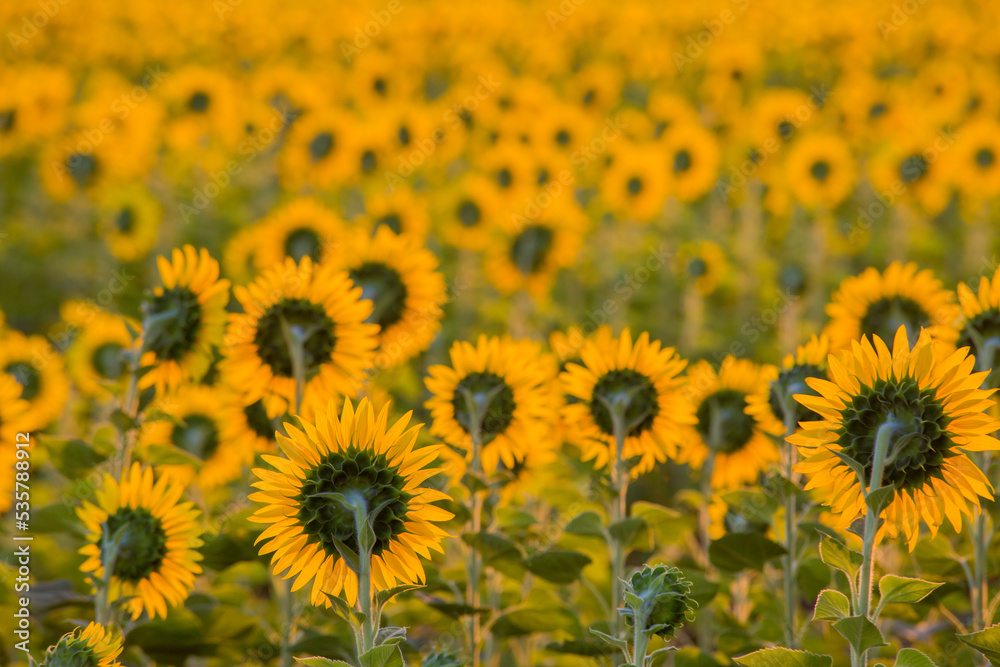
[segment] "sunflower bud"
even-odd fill
[[[654,567],[645,566],[626,582],[624,594],[625,608],[618,610],[625,618],[627,625],[633,626],[638,622],[649,632],[665,638],[671,637],[686,621],[694,621],[693,600],[688,596],[692,585],[677,568],[659,565]]]

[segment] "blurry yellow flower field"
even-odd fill
[[[501,0],[485,3],[391,0],[357,2],[9,0],[0,6],[0,612],[0,664],[57,667],[597,667],[977,667],[1000,663],[1000,514],[994,502],[1000,413],[1000,38],[991,2],[751,0],[663,3],[646,0]]]

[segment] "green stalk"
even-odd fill
[[[970,535],[973,543],[974,563],[972,580],[970,584],[970,600],[973,618],[973,627],[975,631],[983,630],[989,622],[987,608],[989,604],[988,565],[988,546],[991,541],[992,533],[986,511],[982,507],[970,528]],[[968,331],[977,351],[976,360],[977,370],[981,372],[990,371],[992,363],[1000,346],[1000,339],[994,337],[984,338],[980,332],[968,327]],[[989,480],[990,470],[992,459],[990,452],[974,454],[975,461]]]
[[[633,649],[632,664],[636,667],[645,667],[649,638],[646,632],[646,620],[645,615],[638,613],[638,609],[634,619]]]
[[[470,437],[472,449],[472,458],[469,471],[476,478],[481,480],[482,474],[481,452],[482,446],[482,423],[490,403],[500,389],[493,390],[478,402],[469,390],[462,388],[463,395],[470,418]],[[470,547],[467,564],[466,605],[478,610],[481,603],[481,593],[479,589],[479,581],[481,574],[480,556],[476,549]],[[469,618],[468,627],[471,660],[473,667],[479,667],[481,660],[479,648],[480,636],[480,621],[478,613],[472,613]],[[470,489],[472,504],[471,531],[473,535],[478,535],[482,528],[483,495],[480,491]]]
[[[856,613],[872,621],[871,610],[872,577],[874,568],[873,555],[875,539],[878,528],[879,516],[868,508],[866,512],[863,541],[862,563]],[[877,431],[873,460],[872,475],[868,490],[870,492],[881,487],[883,472],[891,438],[897,425],[890,417]],[[852,659],[853,667],[861,667],[866,664],[867,650]],[[863,487],[865,480],[860,480]]]
[[[797,649],[797,625],[796,621],[798,602],[796,581],[797,573],[797,499],[794,490],[786,488],[785,499],[785,530],[787,554],[784,559],[784,586],[786,613],[786,647],[793,649]],[[796,429],[796,409],[794,403],[786,393],[782,398],[782,407],[784,411],[785,433],[784,449],[786,454],[786,473],[790,485],[794,483],[794,468],[797,458],[796,448],[788,442],[788,438],[794,434]]]
[[[611,466],[611,486],[615,495],[611,502],[611,523],[614,525],[625,519],[627,514],[627,505],[626,501],[629,478],[629,471],[625,469],[622,459],[626,434],[625,414],[627,406],[625,402],[615,402],[610,411],[616,449],[614,461]],[[622,580],[624,576],[624,545],[614,536],[610,536],[612,571],[611,592],[612,590],[611,621],[612,636],[617,637],[622,629],[622,620],[617,610],[622,601]]]
[[[282,316],[280,322],[283,335],[290,357],[295,383],[295,414],[298,415],[301,411],[305,382],[304,343],[306,337],[298,327],[290,327]],[[294,594],[292,590],[293,579],[282,579],[284,590],[282,613],[280,657],[282,667],[291,667],[293,662],[292,649],[292,639],[295,634],[295,613]]]

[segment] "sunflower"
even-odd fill
[[[385,226],[397,234],[404,234],[422,241],[427,237],[430,226],[430,217],[426,196],[404,185],[397,185],[391,193],[373,195],[365,201],[366,212],[365,216],[373,233],[380,227]]]
[[[666,161],[667,187],[669,192],[681,202],[689,203],[698,200],[710,191],[715,184],[719,175],[720,150],[715,135],[699,123],[675,125],[666,131],[660,140]]]
[[[531,166],[536,149],[514,141],[502,141],[486,150],[477,162],[477,166],[490,176],[504,196],[515,198],[519,201],[522,196],[531,191],[535,184]]]
[[[880,485],[896,489],[876,538],[904,536],[911,551],[916,544],[921,519],[934,537],[945,518],[959,531],[963,514],[972,517],[982,498],[992,499],[991,484],[966,453],[1000,449],[1000,443],[989,434],[1000,429],[1000,422],[986,413],[992,406],[991,391],[980,389],[987,372],[973,373],[975,361],[964,347],[954,352],[923,331],[911,350],[905,325],[897,328],[891,353],[879,335],[852,342],[851,348],[829,358],[832,381],[812,378],[806,382],[821,396],[795,396],[800,403],[820,416],[816,421],[802,423],[802,430],[790,439],[804,458],[795,469],[808,477],[807,489],[820,488],[825,502],[838,517],[841,530],[867,511],[859,477],[841,457],[853,458],[865,472],[865,484],[872,479],[876,438],[890,434]]]
[[[488,243],[503,205],[502,194],[498,186],[487,177],[481,174],[471,173],[462,177],[455,186],[443,192],[436,203],[438,231],[439,236],[448,240],[450,244],[462,249],[476,251],[484,249]]]
[[[108,154],[108,145],[101,144],[96,146],[84,133],[76,132],[48,142],[38,163],[38,171],[42,185],[49,197],[57,201],[67,201],[77,194],[94,192],[111,179],[110,158]]]
[[[786,417],[794,426],[803,421],[810,421],[819,417],[814,413],[796,404],[791,397],[796,394],[809,394],[816,395],[807,384],[807,378],[827,379],[827,360],[830,350],[829,339],[824,335],[819,336],[813,335],[806,344],[798,346],[795,354],[786,355],[776,377],[766,385],[761,385],[758,392],[748,396],[746,412],[757,420],[768,433],[785,433]],[[792,413],[786,415],[786,409]]]
[[[563,421],[569,430],[568,440],[582,449],[582,458],[600,468],[629,464],[634,475],[649,471],[654,465],[676,455],[678,427],[694,423],[693,416],[681,394],[681,374],[687,362],[679,357],[674,348],[662,346],[659,341],[651,341],[646,332],[633,341],[630,331],[626,328],[619,337],[595,334],[588,338],[580,351],[580,363],[568,363],[560,378],[568,401],[562,408]],[[623,410],[623,428],[624,444],[619,461],[616,447],[614,411]]]
[[[235,82],[221,69],[189,64],[173,73],[165,79],[159,92],[167,107],[167,121],[164,130],[164,142],[171,154],[185,162],[209,156],[216,160],[236,147],[244,135],[246,106],[242,103],[242,92]]]
[[[725,279],[728,269],[728,263],[723,249],[717,244],[711,241],[703,241],[684,245],[680,247],[677,254],[676,267],[680,277],[684,281],[693,280],[698,293],[705,296],[713,293]]]
[[[559,199],[532,218],[513,216],[500,222],[496,242],[489,244],[485,255],[484,270],[487,278],[501,294],[508,295],[522,288],[537,300],[547,299],[558,272],[574,265],[581,245],[587,222],[577,203],[568,197]]]
[[[796,199],[805,207],[811,209],[819,207],[833,209],[847,198],[853,190],[857,175],[855,161],[847,144],[840,136],[832,134],[813,134],[802,137],[790,147],[785,167],[789,186]]]
[[[80,322],[77,333],[65,354],[66,368],[71,380],[82,395],[93,398],[105,398],[124,389],[125,382],[128,372],[128,365],[125,355],[133,344],[124,318],[100,311],[95,308],[84,322]],[[132,327],[139,328],[133,321]]]
[[[730,489],[752,483],[772,464],[780,461],[780,454],[770,435],[779,435],[782,428],[774,429],[773,423],[759,420],[747,410],[750,397],[765,391],[777,374],[773,366],[761,365],[729,355],[722,361],[718,373],[708,361],[699,361],[689,369],[684,394],[697,419],[695,426],[685,429],[677,462],[689,464],[694,469],[701,469],[711,456],[711,484],[714,489]]]
[[[373,302],[373,310],[365,322],[379,325],[378,348],[375,364],[378,368],[391,368],[426,350],[437,335],[443,314],[442,307],[447,300],[445,277],[439,272],[437,258],[415,239],[406,235],[398,235],[386,227],[380,227],[373,235],[363,229],[355,231],[345,252],[337,254],[331,264],[346,271],[354,284],[362,288],[362,299]]]
[[[199,512],[191,502],[179,502],[184,487],[170,483],[164,478],[154,481],[154,471],[134,463],[118,482],[106,473],[102,488],[96,492],[96,505],[86,500],[77,512],[87,531],[88,544],[78,552],[88,558],[81,566],[82,571],[98,578],[105,578],[105,559],[114,536],[120,535],[109,584],[109,599],[130,598],[124,603],[134,621],[145,611],[151,618],[167,616],[167,608],[183,604],[202,569],[198,562],[203,558],[197,550],[203,543],[200,537]]]
[[[15,484],[15,476],[11,473],[17,460],[15,444],[18,440],[17,435],[31,430],[30,404],[20,397],[23,388],[14,378],[4,373],[0,373],[0,438],[5,445],[0,450],[0,468],[6,472],[0,480],[0,514],[4,513],[12,507]]]
[[[448,444],[463,451],[470,460],[473,456],[473,434],[478,433],[482,466],[486,473],[492,474],[501,463],[509,469],[514,468],[519,460],[523,460],[528,449],[536,446],[547,437],[554,418],[551,392],[546,385],[547,371],[540,358],[526,346],[509,338],[488,337],[481,335],[475,345],[466,341],[455,342],[450,351],[451,366],[436,365],[429,368],[425,383],[432,396],[424,403],[433,420],[429,433],[441,437]]]
[[[871,156],[867,163],[868,174],[874,189],[885,199],[892,197],[891,201],[917,204],[930,217],[940,213],[949,203],[952,192],[951,176],[948,171],[947,160],[940,156],[942,142],[948,140],[927,130],[911,130],[904,127]],[[901,187],[903,192],[896,196]]]
[[[614,152],[611,164],[604,172],[600,185],[601,196],[610,212],[640,223],[648,223],[659,215],[666,199],[668,179],[665,170],[659,167],[659,151],[651,146],[637,144],[620,148]]]
[[[99,197],[99,233],[104,239],[114,257],[122,262],[134,262],[144,259],[156,243],[163,212],[159,202],[142,186],[126,186],[106,189]]]
[[[996,121],[983,119],[971,122],[963,126],[961,134],[956,142],[955,151],[945,156],[950,162],[950,168],[954,175],[955,184],[964,197],[975,205],[996,198],[1000,193],[1000,125]]]
[[[224,273],[234,284],[245,284],[251,281],[255,274],[255,259],[258,248],[258,234],[255,226],[248,226],[240,229],[227,240],[223,252],[221,265]]]
[[[296,262],[307,256],[315,263],[324,261],[334,254],[345,229],[343,221],[334,213],[314,199],[305,198],[292,201],[279,207],[254,225],[257,242],[253,257],[256,268],[260,271],[267,269],[289,257]]]
[[[56,645],[48,648],[39,667],[61,667],[81,665],[92,665],[96,667],[121,667],[121,663],[116,660],[123,650],[122,637],[99,623],[91,622],[82,630],[78,629],[61,637]]]
[[[63,357],[54,350],[47,340],[40,336],[26,336],[17,330],[0,331],[0,370],[13,377],[21,386],[20,398],[28,402],[29,408],[25,418],[27,430],[34,430],[46,427],[60,415],[69,393],[69,381],[66,375]]]
[[[977,293],[968,285],[963,282],[959,283],[957,290],[958,298],[961,308],[961,318],[956,328],[958,335],[956,346],[960,348],[970,348],[975,354],[980,370],[992,369],[986,381],[986,386],[992,388],[1000,388],[1000,268],[989,279],[981,275]]]
[[[318,188],[329,188],[353,177],[357,166],[353,154],[353,134],[357,121],[344,111],[326,108],[304,114],[291,127],[278,158],[279,168],[282,184],[288,191],[294,191],[305,185],[311,185]]]
[[[315,424],[300,419],[301,429],[286,422],[287,435],[278,435],[278,445],[287,458],[265,454],[263,459],[275,469],[255,469],[257,491],[248,498],[262,505],[249,520],[268,525],[257,539],[261,555],[272,554],[273,571],[287,579],[296,577],[291,590],[296,592],[312,580],[311,603],[331,607],[330,598],[344,593],[352,606],[358,595],[358,578],[340,555],[339,544],[359,553],[353,510],[336,500],[315,495],[332,492],[364,499],[375,536],[371,557],[371,571],[374,590],[387,590],[399,584],[412,584],[424,580],[424,569],[419,557],[430,558],[430,550],[442,552],[441,541],[448,534],[434,523],[449,520],[453,515],[431,503],[449,498],[446,494],[420,485],[441,470],[428,466],[438,457],[439,445],[413,449],[421,425],[407,429],[412,412],[389,426],[389,405],[376,414],[366,397],[355,408],[347,398],[339,419],[333,403],[316,413]]]
[[[917,337],[921,328],[926,328],[933,338],[952,343],[958,337],[953,327],[960,314],[953,291],[946,290],[930,270],[919,271],[915,263],[902,264],[895,261],[882,273],[871,267],[857,276],[844,278],[825,310],[831,319],[823,331],[830,337],[832,349],[842,348],[865,334],[878,336],[884,340],[889,339],[900,325],[906,326],[911,337]]]
[[[174,249],[170,259],[159,255],[157,262],[162,286],[155,288],[151,299],[146,302],[146,316],[155,322],[150,331],[144,332],[143,353],[140,366],[154,368],[140,379],[140,387],[156,386],[158,394],[171,389],[186,381],[198,381],[208,371],[213,358],[213,348],[222,342],[225,326],[225,310],[229,297],[229,280],[219,279],[219,263],[203,248],[197,251],[192,245],[186,245],[181,249]]]
[[[753,148],[766,153],[773,153],[780,144],[792,141],[803,122],[803,118],[808,118],[815,109],[815,105],[806,92],[790,88],[768,88],[754,104],[749,128],[749,136]]]
[[[362,299],[362,288],[355,286],[345,271],[317,265],[307,256],[297,264],[289,258],[265,271],[251,285],[234,287],[234,294],[244,312],[231,314],[220,369],[227,384],[244,392],[244,401],[250,403],[263,399],[269,416],[274,417],[295,405],[296,381],[292,358],[284,330],[302,341],[304,374],[303,406],[312,405],[312,398],[334,394],[356,394],[368,370],[372,367],[377,339],[378,325],[364,323],[373,311],[373,303]]]
[[[243,466],[249,466],[258,450],[247,446],[248,442],[245,436],[248,419],[238,395],[230,389],[200,385],[184,384],[167,396],[160,397],[149,406],[164,417],[144,424],[136,453],[143,460],[157,463],[158,475],[185,487],[193,483],[203,490],[210,490],[240,477]],[[161,452],[169,452],[171,461],[159,463]],[[175,463],[176,458],[192,458],[191,463]]]
[[[564,87],[565,98],[571,102],[588,111],[600,115],[605,115],[618,105],[624,83],[624,74],[620,68],[609,63],[603,62],[589,62],[573,73]]]

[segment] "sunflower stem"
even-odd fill
[[[645,667],[647,650],[648,650],[649,636],[646,630],[647,619],[645,614],[636,609],[636,613],[633,619],[634,624],[633,645],[633,652],[631,658],[631,663],[637,667]]]
[[[791,488],[795,483],[794,472],[797,456],[796,447],[788,442],[788,438],[794,434],[796,429],[796,411],[794,402],[788,392],[783,392],[781,403],[784,415],[785,438],[784,447],[786,462],[786,472],[788,483],[785,489],[785,545],[787,553],[784,560],[784,586],[786,613],[786,647],[793,649],[797,649],[796,614],[798,604],[796,580],[797,574],[797,501],[795,489]]]
[[[611,487],[614,495],[611,501],[611,525],[613,526],[624,520],[627,515],[627,494],[629,479],[629,472],[624,461],[624,448],[627,432],[626,415],[628,404],[627,400],[616,400],[610,407],[610,412],[615,448],[615,456],[611,466]],[[622,601],[622,581],[624,577],[625,554],[624,553],[625,545],[613,535],[609,535],[612,562],[611,583],[612,602],[611,607],[611,627],[613,636],[618,636],[622,630],[622,619],[617,610]]]
[[[304,338],[299,330],[290,326],[282,315],[280,321],[282,332],[290,356],[295,384],[295,415],[300,414],[304,390],[305,367],[304,360]],[[294,595],[292,590],[293,580],[284,580],[284,592],[282,610],[281,641],[280,652],[282,667],[291,667],[293,659],[291,647],[296,625]]]
[[[462,393],[469,413],[471,449],[470,473],[479,481],[483,474],[481,457],[482,441],[482,423],[489,405],[496,393],[492,392],[478,402],[468,389],[463,388]],[[481,593],[479,589],[480,569],[479,555],[477,550],[470,546],[467,564],[466,604],[473,609],[478,609],[481,603]],[[473,667],[479,667],[481,660],[479,648],[480,636],[480,621],[478,612],[472,612],[469,618],[468,628],[470,649],[470,657]],[[472,500],[471,532],[475,538],[480,533],[482,526],[483,495],[478,489],[470,489]]]
[[[701,564],[707,577],[712,575],[712,569],[709,554],[711,518],[709,512],[710,500],[712,496],[712,479],[715,461],[714,448],[710,450],[700,472],[700,488],[702,496],[702,502],[699,511],[699,534],[701,549],[700,556]],[[698,646],[705,652],[711,652],[712,634],[712,625],[713,621],[708,606],[698,614],[696,625]]]
[[[855,612],[872,621],[871,606],[872,581],[874,565],[873,556],[875,540],[878,529],[881,512],[876,513],[867,507],[864,528],[862,562],[861,566],[858,604]],[[878,428],[873,456],[871,480],[866,495],[881,487],[884,467],[887,457],[892,436],[897,426],[895,420],[890,417]],[[854,667],[860,667],[866,664],[868,651],[864,651],[855,657]],[[860,480],[863,489],[865,480]]]

